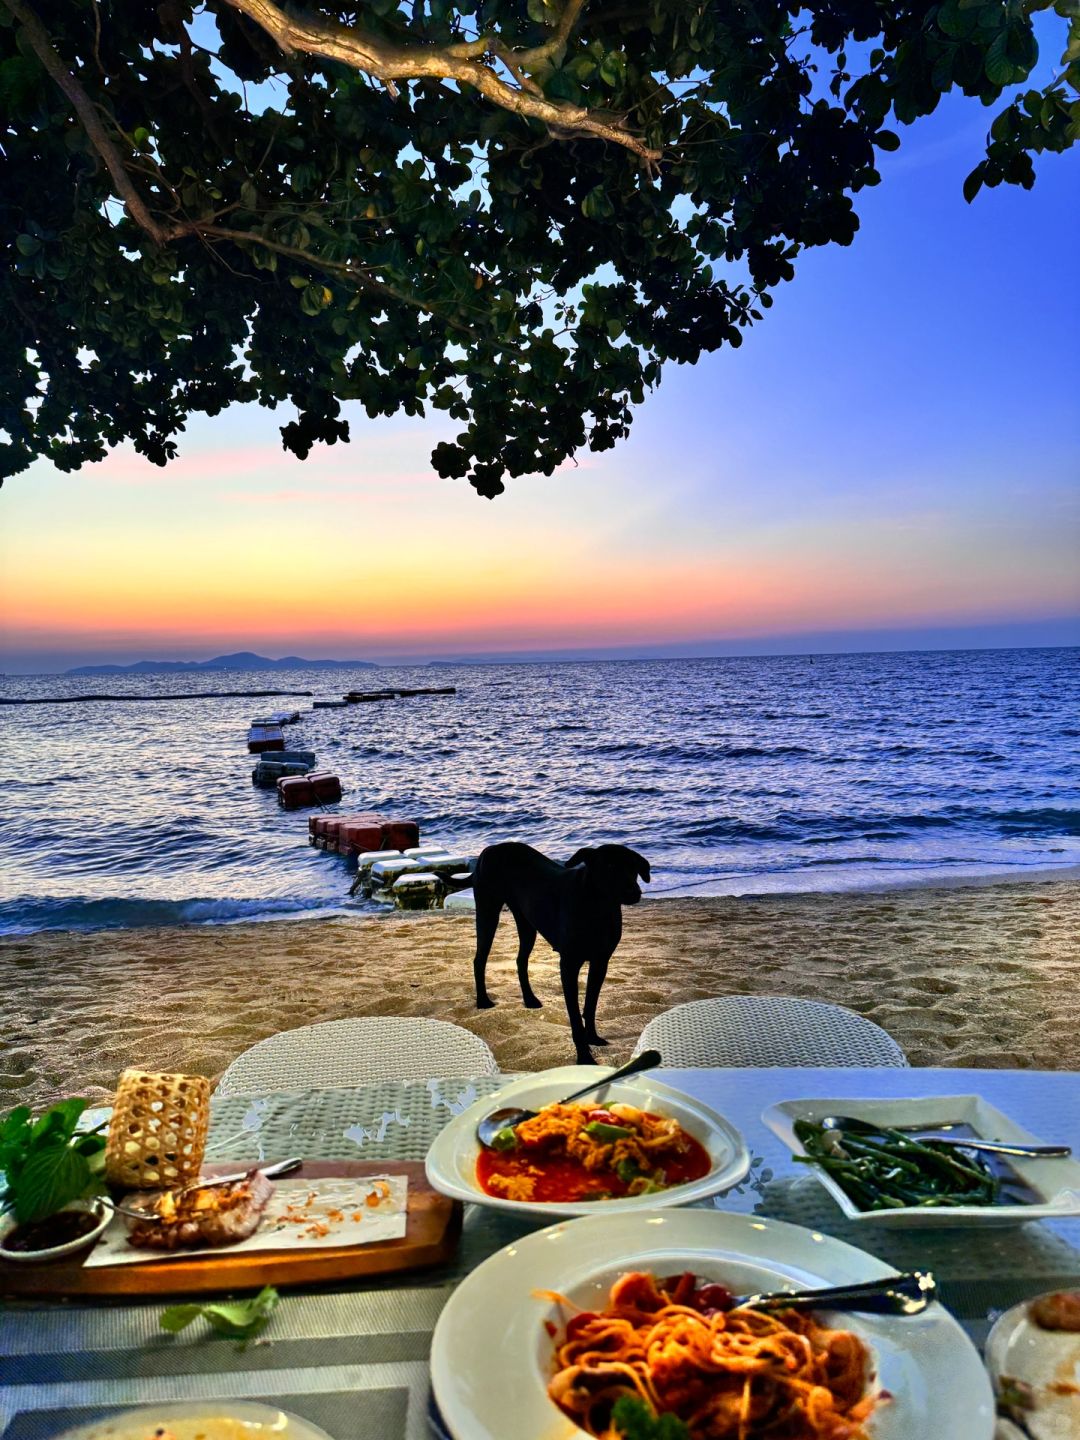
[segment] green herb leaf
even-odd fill
[[[26,1161],[12,1187],[15,1213],[20,1223],[46,1218],[83,1194],[91,1180],[87,1158],[65,1144],[53,1143],[34,1151]]]
[[[198,1318],[203,1318],[218,1333],[238,1339],[250,1339],[265,1328],[280,1298],[275,1287],[267,1286],[251,1299],[240,1301],[178,1304],[167,1308],[160,1317],[160,1327],[171,1333],[177,1333]]]
[[[689,1440],[689,1430],[683,1421],[673,1414],[655,1415],[643,1401],[635,1396],[624,1395],[616,1401],[612,1411],[612,1422],[625,1440]]]
[[[203,1306],[198,1303],[184,1303],[167,1307],[162,1313],[159,1321],[160,1327],[170,1333],[177,1333],[185,1328],[202,1314]]]
[[[35,1144],[55,1140],[68,1141],[74,1133],[79,1118],[87,1107],[88,1102],[84,1098],[74,1097],[60,1102],[46,1109],[32,1127],[31,1138]]]

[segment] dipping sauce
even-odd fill
[[[44,1250],[73,1242],[96,1228],[100,1218],[88,1210],[64,1210],[41,1220],[20,1224],[3,1238],[4,1249],[20,1253],[28,1253]]]

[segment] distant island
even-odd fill
[[[356,660],[311,659],[295,656],[287,656],[276,660],[250,652],[240,652],[203,661],[184,662],[144,660],[128,665],[107,664],[82,666],[69,669],[64,673],[68,676],[185,673],[219,671],[240,671],[378,668],[375,662]]]

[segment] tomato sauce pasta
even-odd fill
[[[654,1414],[672,1413],[684,1421],[691,1440],[869,1440],[863,1425],[880,1398],[869,1386],[870,1356],[864,1343],[853,1332],[828,1329],[812,1316],[791,1310],[775,1313],[732,1308],[732,1296],[721,1286],[697,1281],[691,1273],[665,1281],[640,1272],[624,1275],[612,1288],[606,1310],[576,1313],[556,1343],[555,1373],[549,1385],[550,1398],[581,1428],[599,1440],[622,1440],[611,1419],[612,1406],[624,1395],[636,1396]]]

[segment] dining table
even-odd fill
[[[124,1406],[171,1401],[255,1400],[278,1405],[319,1425],[335,1440],[429,1440],[429,1359],[432,1331],[454,1286],[499,1249],[541,1226],[544,1221],[470,1204],[454,1257],[432,1270],[285,1292],[263,1336],[245,1344],[223,1337],[200,1320],[176,1335],[161,1329],[162,1298],[88,1302],[10,1301],[0,1309],[0,1434],[4,1440],[44,1440]],[[997,1313],[1044,1290],[1080,1287],[1080,1218],[1057,1218],[1011,1227],[893,1228],[847,1219],[815,1177],[761,1121],[763,1110],[777,1102],[807,1098],[872,1099],[978,1095],[1039,1138],[1069,1144],[1080,1155],[1080,1074],[991,1068],[661,1068],[656,1077],[721,1112],[742,1133],[752,1158],[744,1180],[701,1205],[793,1223],[850,1242],[900,1270],[932,1270],[940,1299],[979,1346]],[[422,1160],[436,1135],[452,1118],[514,1077],[496,1076],[425,1079],[214,1098],[206,1160],[255,1163],[297,1154],[308,1160],[379,1161]]]

